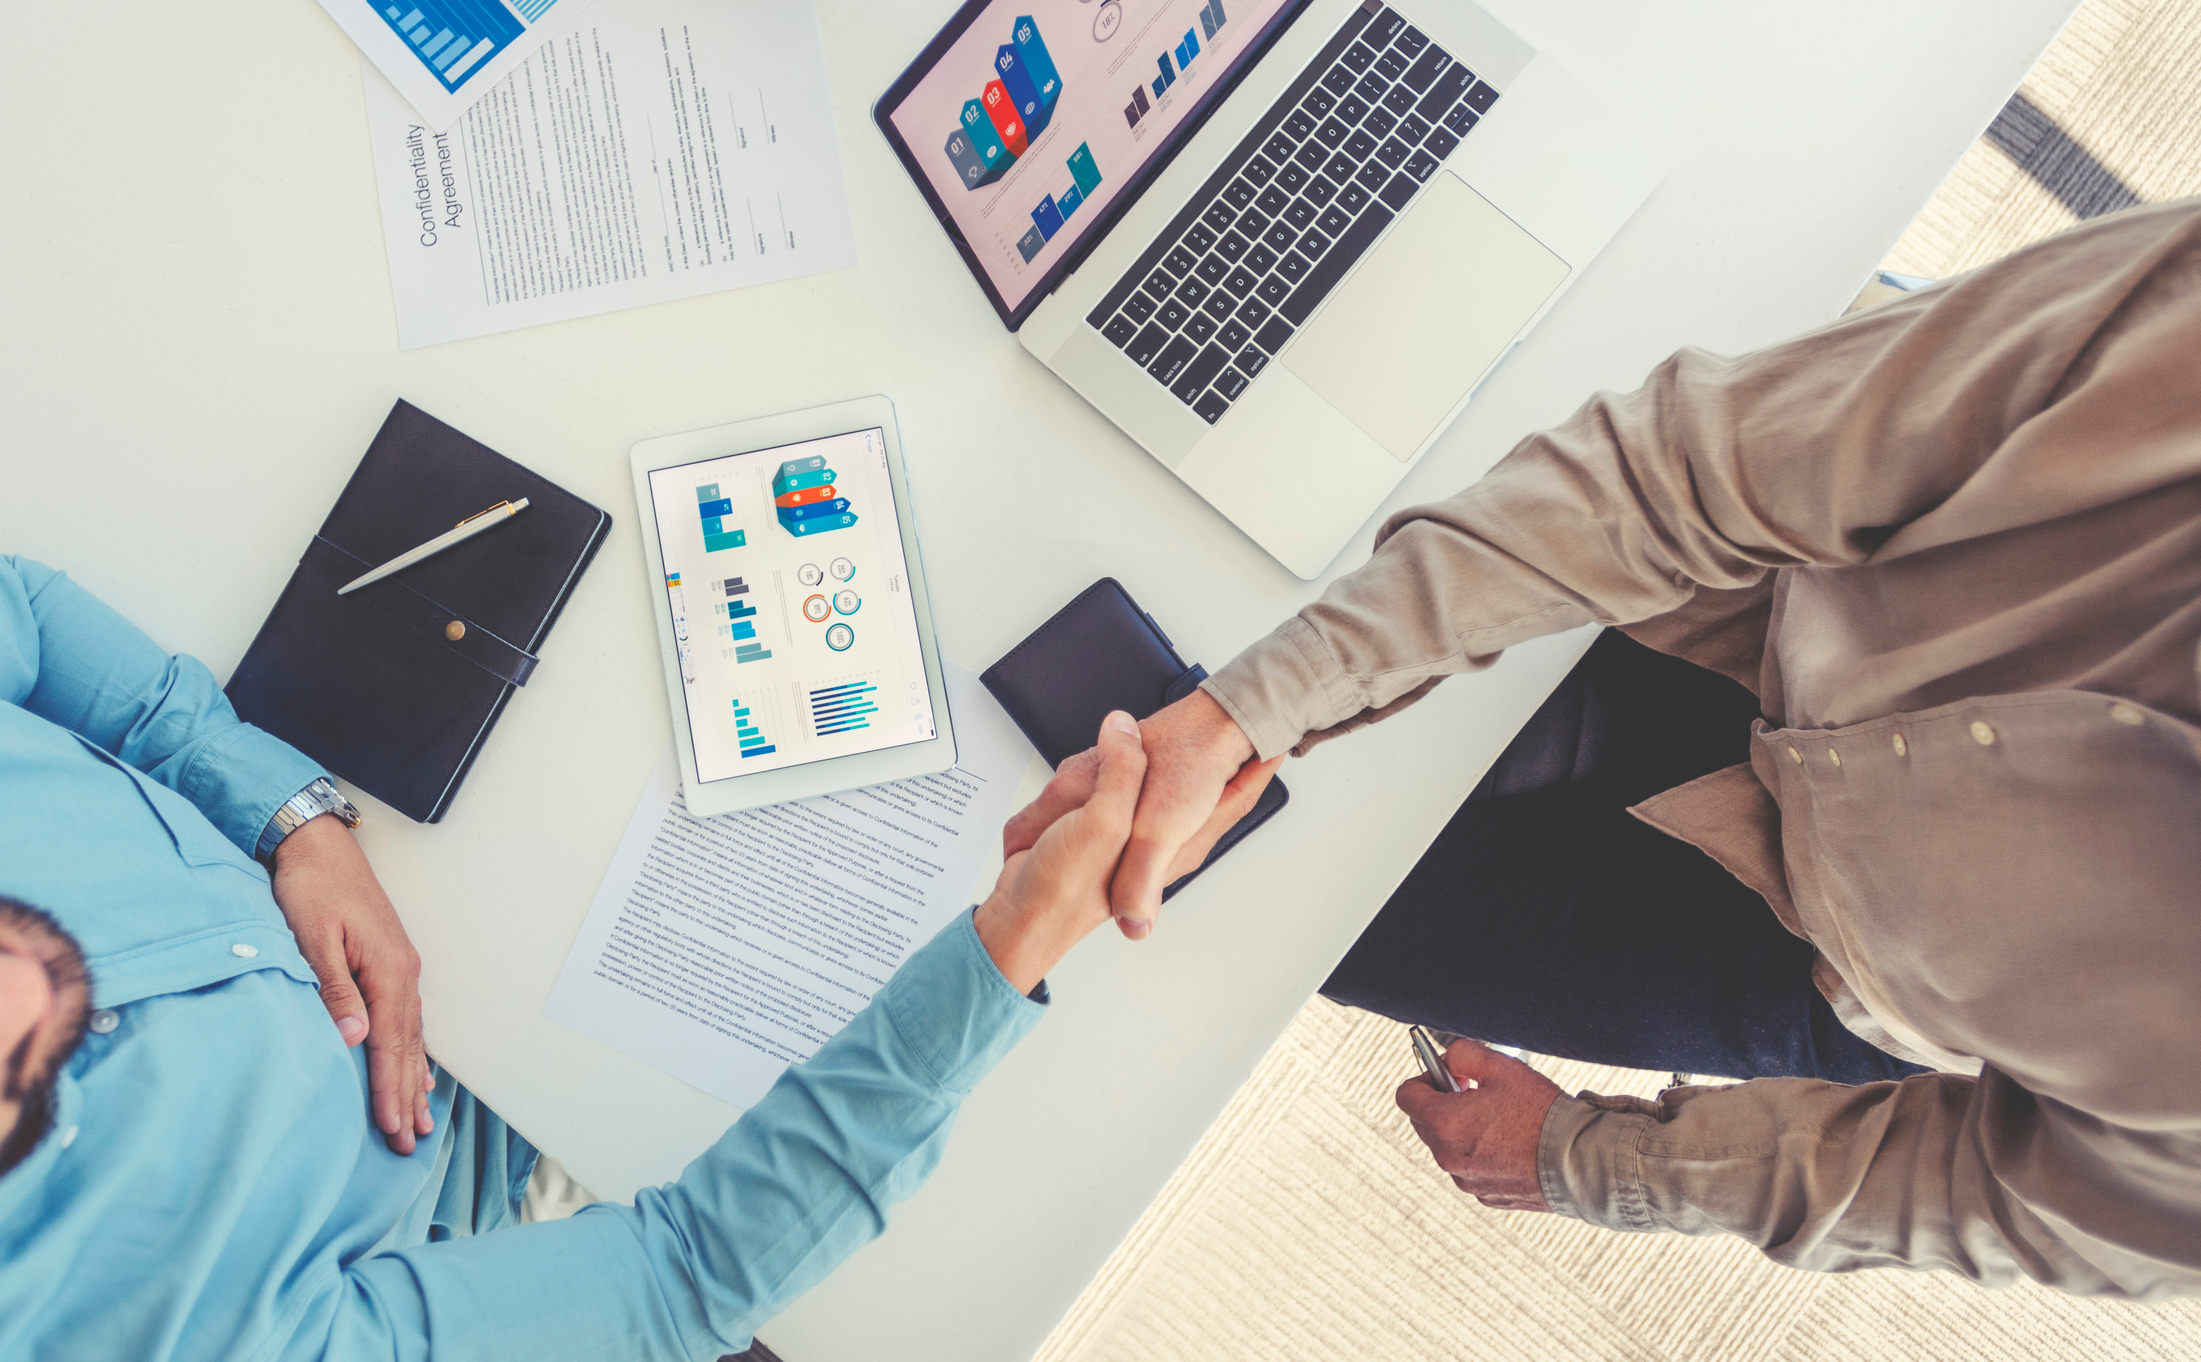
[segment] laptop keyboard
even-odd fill
[[[1210,425],[1220,420],[1494,103],[1499,94],[1393,10],[1370,5],[1351,17],[1086,320]]]

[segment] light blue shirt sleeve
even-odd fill
[[[289,745],[240,719],[206,667],[189,656],[171,656],[127,620],[56,569],[19,557],[0,555],[0,698],[74,732],[188,800],[235,846],[252,856],[265,826],[282,803],[326,772]]]
[[[673,1184],[640,1193],[633,1207],[597,1204],[567,1219],[380,1254],[354,1263],[303,1311],[283,1356],[340,1362],[445,1359],[713,1359],[745,1349],[758,1327],[886,1228],[889,1207],[915,1192],[939,1161],[961,1100],[1047,1010],[1015,990],[992,964],[966,912],[917,952],[860,1013],[808,1061],[791,1069]]]

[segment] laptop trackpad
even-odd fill
[[[1494,363],[1565,277],[1569,267],[1455,175],[1439,172],[1406,214],[1281,357],[1281,362],[1400,460],[1408,460]]]

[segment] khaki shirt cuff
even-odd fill
[[[1243,730],[1263,761],[1293,748],[1307,733],[1331,727],[1366,707],[1351,679],[1306,619],[1295,616],[1250,646],[1201,685]]]
[[[1561,1097],[1553,1102],[1542,1128],[1537,1151],[1537,1170],[1540,1187],[1551,1211],[1611,1230],[1649,1232],[1661,1228],[1651,1214],[1642,1174],[1640,1146],[1645,1135],[1658,1124],[1655,1105],[1639,1098],[1600,1095],[1585,1091],[1574,1098]]]

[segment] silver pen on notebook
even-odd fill
[[[1463,1091],[1433,1039],[1423,1027],[1415,1025],[1410,1027],[1409,1035],[1412,1046],[1432,1085],[1442,1092],[1453,1093]]]
[[[504,522],[528,507],[529,501],[524,497],[514,501],[501,502],[461,522],[454,528],[406,552],[340,587],[336,594],[343,595],[378,581]]]

